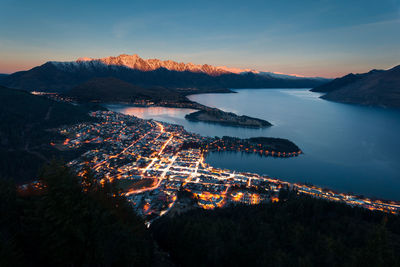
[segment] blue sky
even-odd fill
[[[312,76],[336,77],[351,72],[364,72],[374,68],[386,69],[400,63],[400,0],[371,0],[275,1],[150,1],[84,1],[0,0],[0,73],[9,73],[19,70],[24,70],[51,60],[74,60],[80,57],[102,57],[136,53],[145,58],[156,58],[203,64],[222,65]]]

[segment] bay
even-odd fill
[[[263,136],[287,138],[297,144],[304,153],[298,157],[288,158],[261,157],[257,155],[231,152],[215,152],[208,155],[206,161],[216,167],[267,174],[273,177],[292,182],[306,182],[344,192],[350,192],[400,201],[400,114],[400,110],[360,106],[330,102],[319,98],[320,94],[311,92],[306,89],[238,89],[235,94],[205,94],[188,96],[191,100],[238,114],[252,116],[270,121],[274,126],[262,129],[251,129],[223,126],[199,122],[190,122],[184,119],[185,115],[193,110],[155,107],[144,108],[119,105],[109,108],[113,110],[147,119],[151,118],[162,121],[183,125],[186,130],[208,136],[234,136],[243,138]]]

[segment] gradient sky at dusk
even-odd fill
[[[0,73],[9,73],[20,70],[25,70],[50,60],[65,61],[75,60],[79,57],[102,57],[136,53],[145,58],[171,59],[178,61],[227,66],[314,76],[336,77],[351,72],[364,72],[374,68],[387,69],[400,63],[400,0],[354,0],[290,1],[286,0],[276,1],[186,1],[110,1],[84,1],[0,0]]]

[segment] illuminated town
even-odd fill
[[[88,150],[78,158],[67,164],[81,176],[85,170],[86,166],[90,167],[101,184],[108,180],[118,186],[119,192],[129,200],[136,212],[145,218],[147,223],[169,212],[180,212],[197,206],[206,209],[211,209],[236,203],[255,204],[272,201],[279,201],[279,192],[282,188],[294,190],[299,194],[304,194],[333,201],[343,202],[350,205],[397,214],[400,212],[400,203],[379,201],[336,192],[314,186],[287,182],[263,175],[214,168],[204,162],[206,153],[212,150],[227,149],[223,145],[223,139],[205,137],[185,131],[182,126],[151,120],[144,120],[136,117],[109,111],[97,111],[90,114],[95,121],[57,129],[66,139],[61,143],[51,143],[60,150],[75,149],[84,147]],[[273,151],[265,151],[251,147],[243,147],[243,141],[238,143],[238,149],[252,153],[262,153],[271,156],[297,156],[301,151],[291,152],[287,154]],[[182,195],[191,197],[182,198]]]

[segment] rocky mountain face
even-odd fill
[[[176,71],[181,72],[187,71],[197,73],[204,73],[213,76],[221,75],[222,74],[231,73],[228,69],[224,69],[219,67],[215,67],[207,64],[201,65],[197,65],[192,63],[188,63],[176,62],[171,60],[147,59],[143,59],[136,54],[130,55],[123,54],[116,57],[109,57],[96,59],[88,58],[80,58],[74,63],[83,64],[89,63],[98,64],[103,64],[109,66],[119,66],[142,71],[153,71],[162,68],[172,71]],[[56,64],[64,64],[63,62],[59,62]]]
[[[388,70],[373,70],[367,73],[361,74],[350,74],[326,84],[312,89],[312,91],[321,92],[327,92],[321,98],[338,102],[349,103],[373,106],[391,107],[400,108],[400,65]]]
[[[65,93],[77,86],[94,78],[111,77],[140,87],[161,87],[179,90],[185,89],[192,93],[196,93],[224,88],[304,88],[315,87],[327,81],[313,78],[298,78],[294,79],[269,75],[259,74],[255,71],[249,70],[232,69],[225,67],[215,67],[207,64],[199,65],[188,63],[181,63],[168,60],[164,61],[156,59],[143,59],[136,55],[121,55],[117,57],[110,57],[98,59],[82,58],[72,62],[59,62],[51,61],[27,71],[16,72],[0,79],[0,84],[6,86],[19,89]]]

